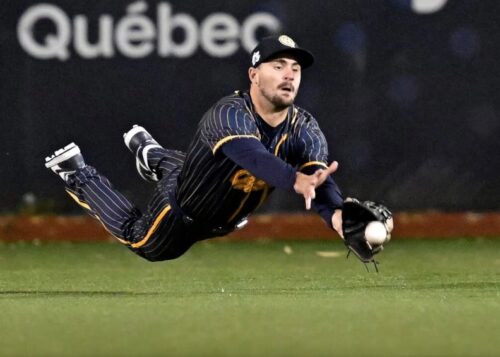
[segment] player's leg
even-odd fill
[[[52,155],[46,158],[45,166],[50,169],[56,174],[59,175],[64,182],[68,180],[70,176],[75,174],[76,170],[85,167],[86,165],[80,151],[79,147],[74,143],[71,143],[66,146],[58,150]],[[73,188],[67,186],[66,189],[67,193],[81,206],[91,215],[97,218],[95,213],[85,201],[82,195]]]
[[[82,155],[78,146],[73,143],[57,151],[51,156],[46,158],[46,167],[50,169],[61,177],[65,183],[66,190],[75,201],[88,211],[92,215],[100,220],[107,230],[116,237],[121,240],[127,241],[133,241],[134,238],[128,234],[129,228],[141,215],[140,211],[119,192],[115,190],[107,178],[99,174],[92,166],[86,165]]]
[[[136,158],[136,167],[140,176],[147,181],[153,182],[157,182],[177,168],[182,166],[186,154],[180,151],[164,149],[142,126],[134,125],[133,128],[124,134],[124,138],[125,144],[129,150],[133,153]]]
[[[196,235],[190,234],[189,230],[181,216],[177,214],[170,203],[170,198],[168,193],[175,183],[179,171],[175,169],[172,173],[165,177],[157,184],[154,194],[144,214],[131,228],[131,235],[141,238],[131,245],[131,249],[138,249],[141,255],[145,258],[151,261],[160,261],[174,259],[185,253],[195,242],[194,238]]]
[[[187,236],[183,222],[174,215],[168,201],[168,196],[165,189],[175,182],[176,178],[172,175],[167,177],[158,184],[155,194],[148,207],[147,213],[143,214],[119,192],[113,188],[109,180],[97,172],[95,168],[85,164],[83,157],[78,147],[73,143],[55,152],[52,156],[46,158],[46,166],[61,177],[66,185],[66,190],[74,200],[101,222],[108,231],[137,254],[151,261],[156,261],[176,258],[184,253],[194,242]]]

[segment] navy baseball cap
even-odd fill
[[[271,36],[263,38],[251,52],[251,67],[258,67],[261,63],[266,62],[274,58],[278,55],[284,53],[288,53],[294,56],[303,69],[309,67],[314,63],[314,57],[311,52],[299,47],[295,41],[286,35],[281,35],[277,36]]]

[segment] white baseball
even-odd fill
[[[373,221],[368,224],[365,229],[365,237],[369,244],[379,245],[385,243],[388,233],[384,224],[378,221]]]

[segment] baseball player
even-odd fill
[[[310,113],[293,104],[300,86],[302,71],[313,64],[314,58],[310,52],[300,47],[287,35],[265,37],[251,53],[251,64],[248,72],[250,83],[250,91],[238,91],[218,101],[204,115],[186,153],[164,148],[142,127],[136,125],[124,135],[125,144],[135,157],[137,170],[142,178],[156,183],[155,191],[146,211],[142,212],[110,184],[109,180],[85,162],[78,146],[72,143],[46,158],[46,166],[63,179],[67,193],[90,214],[99,220],[110,233],[137,254],[152,262],[178,258],[197,241],[224,235],[242,227],[251,213],[264,203],[275,188],[297,193],[304,197],[306,209],[314,208],[323,218],[328,225],[342,236],[342,214],[343,198],[331,175],[338,167],[337,162],[328,163],[328,153],[326,140],[315,119]]]

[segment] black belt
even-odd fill
[[[173,192],[169,192],[168,197],[169,195],[169,202],[172,208],[172,209],[177,216],[181,217],[185,225],[190,226],[194,224],[194,219],[190,216],[186,214],[178,204],[176,199],[175,198],[175,193]]]
[[[182,219],[183,223],[187,226],[196,227],[196,223],[195,219],[186,213],[179,205],[175,197],[175,193],[173,192],[168,193],[169,198],[169,202],[172,209],[175,214]],[[248,222],[247,217],[244,217],[235,224],[235,226],[229,227],[221,227],[213,228],[206,230],[201,228],[200,231],[204,231],[216,235],[226,235],[236,230],[243,228]]]

